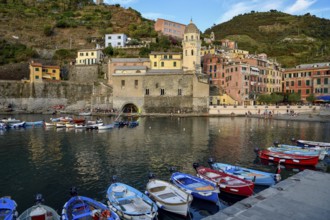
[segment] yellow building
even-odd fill
[[[29,67],[30,69],[30,81],[33,82],[39,81],[40,82],[45,79],[48,80],[60,80],[60,67],[58,66],[44,66],[40,63],[31,63]]]
[[[210,48],[208,47],[202,47],[200,51],[200,55],[203,56],[209,54],[215,54],[216,52],[216,51],[215,47]]]
[[[179,52],[151,52],[150,56],[149,54],[150,61],[150,65],[151,69],[160,69],[164,70],[165,69],[169,70],[174,69],[182,69],[182,54]]]
[[[82,49],[84,50],[80,50],[77,52],[76,65],[91,65],[98,64],[102,61],[104,57],[103,53],[101,49]]]

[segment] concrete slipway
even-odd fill
[[[248,219],[255,220],[284,220],[288,219],[292,220],[296,219],[303,220],[330,220],[330,174],[316,171],[305,170],[285,180],[280,182],[274,186],[264,190],[257,194],[234,204],[234,205],[224,209],[215,214],[203,219],[208,220],[221,220],[225,219],[238,220],[244,220]]]

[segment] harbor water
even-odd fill
[[[106,130],[81,130],[64,128],[58,129],[52,127],[48,128],[40,126],[0,131],[0,196],[11,196],[18,204],[18,210],[20,214],[34,203],[34,195],[40,193],[44,196],[46,205],[53,207],[60,213],[63,206],[70,196],[69,191],[72,186],[77,187],[80,195],[87,196],[105,202],[106,191],[115,174],[118,181],[128,184],[144,192],[149,172],[153,172],[158,179],[169,180],[171,174],[169,168],[174,167],[181,172],[195,174],[192,164],[196,162],[208,167],[207,160],[212,157],[217,161],[271,172],[275,172],[276,166],[259,160],[254,152],[255,148],[263,149],[272,145],[275,140],[281,143],[291,144],[292,138],[326,142],[330,142],[330,123],[286,121],[282,120],[260,119],[245,117],[144,117],[139,119],[139,126],[132,128],[125,127]],[[221,202],[215,205],[196,200],[191,206],[189,219],[199,219],[211,215],[239,200],[225,195],[220,195]],[[49,121],[50,115],[29,115],[21,114],[11,116],[24,121],[37,121],[42,120]],[[282,167],[281,175],[284,179],[306,168],[292,167]],[[320,162],[315,168],[309,167],[324,172],[329,172],[329,166],[326,161]],[[160,213],[159,219],[181,219],[168,213]],[[112,123],[114,118],[108,117],[101,117],[105,123]],[[96,120],[94,116],[86,120]],[[10,115],[1,115],[1,119]]]

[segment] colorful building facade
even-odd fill
[[[228,95],[238,103],[235,104],[254,104],[259,94],[269,94],[275,92],[282,92],[282,85],[281,81],[282,77],[282,71],[278,63],[267,59],[263,54],[259,56],[254,56],[250,55],[242,57],[240,56],[236,57],[236,56],[227,52],[226,54],[210,54],[203,57],[203,72],[209,75],[212,85],[216,85],[222,93]]]
[[[290,69],[286,69],[283,76],[283,91],[288,94],[291,93],[300,93],[302,102],[307,102],[306,98],[312,94],[316,97],[324,95],[330,95],[330,62],[326,63],[302,64]]]
[[[120,47],[125,47],[126,45],[127,39],[127,35],[122,33],[120,34],[106,34],[105,37],[105,47],[107,47],[111,45],[113,48]]]
[[[155,31],[162,33],[164,35],[176,37],[182,39],[184,34],[184,32],[186,25],[171,21],[163,19],[158,18],[154,26]]]
[[[77,52],[76,65],[93,65],[100,64],[104,57],[103,53],[101,49],[82,49],[84,50],[80,50]]]
[[[153,69],[182,69],[182,53],[176,52],[151,52],[149,56],[150,60],[150,64],[151,64],[150,68]]]
[[[30,82],[41,82],[44,80],[60,80],[60,66],[55,66],[43,65],[40,63],[36,63],[32,62],[29,66],[30,72]]]

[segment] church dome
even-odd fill
[[[197,27],[192,21],[191,19],[190,24],[188,24],[185,28],[184,32],[185,34],[190,33],[195,33],[199,34],[200,32]]]

